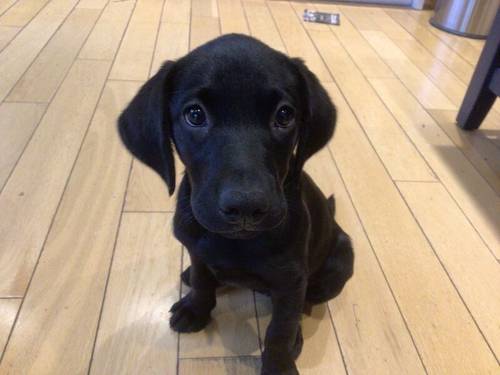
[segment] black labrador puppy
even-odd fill
[[[216,303],[216,288],[222,284],[235,284],[270,295],[273,307],[271,322],[266,333],[261,374],[298,374],[294,361],[300,353],[303,341],[300,326],[301,314],[305,305],[322,303],[336,296],[353,273],[353,253],[349,237],[334,220],[334,197],[327,199],[303,169],[305,161],[327,144],[333,133],[336,117],[335,108],[318,80],[299,59],[293,59],[248,36],[232,34],[220,37],[196,49],[176,62],[168,61],[140,90],[119,119],[119,132],[126,147],[140,160],[155,170],[165,181],[171,195],[175,187],[173,144],[187,171],[179,186],[177,206],[174,219],[174,234],[189,252],[191,265],[182,275],[182,280],[192,288],[188,294],[172,306],[170,324],[177,332],[193,332],[205,328]]]

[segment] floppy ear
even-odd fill
[[[331,138],[334,131],[336,120],[336,110],[327,93],[320,83],[316,76],[307,68],[301,59],[292,59],[295,64],[298,68],[303,84],[303,89],[307,96],[306,101],[308,107],[302,120],[301,128],[299,129],[295,168],[295,173],[299,175],[306,161],[314,154],[325,146]]]
[[[170,196],[175,190],[175,167],[171,141],[171,132],[166,105],[167,100],[166,93],[166,88],[168,77],[172,70],[173,62],[167,61],[151,79],[144,84],[140,90],[120,116],[118,122],[119,133],[124,144],[133,155],[157,172],[167,184]]]

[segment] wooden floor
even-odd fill
[[[322,81],[339,109],[338,129],[332,143],[306,165],[325,193],[337,195],[338,220],[354,240],[356,256],[355,274],[339,298],[315,309],[303,322],[305,346],[298,362],[301,374],[475,374],[500,374],[500,197],[500,104],[495,107],[479,131],[467,134],[454,126],[454,119],[484,42],[452,36],[429,26],[430,13],[399,9],[249,0],[0,0],[0,332],[1,374],[196,374],[258,374],[263,335],[270,318],[270,301],[247,290],[221,290],[211,325],[202,333],[178,336],[168,328],[169,307],[186,290],[180,290],[179,273],[188,260],[171,233],[173,203],[158,177],[130,157],[118,139],[115,128],[116,117],[137,90],[165,59],[174,59],[215,36],[231,32],[249,33],[279,50],[302,57]],[[304,23],[300,16],[304,8],[341,12],[341,27]]]

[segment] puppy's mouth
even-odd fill
[[[252,230],[248,230],[242,229],[244,230],[240,230],[232,232],[223,232],[217,233],[224,237],[231,239],[240,239],[245,240],[254,238],[258,236],[258,235],[263,232],[259,231]]]
[[[249,240],[257,237],[262,234],[272,230],[278,227],[284,222],[286,217],[286,212],[274,223],[270,225],[260,226],[249,226],[223,227],[217,227],[213,225],[215,223],[208,224],[208,220],[206,221],[202,216],[194,214],[194,215],[198,223],[207,230],[212,233],[217,234],[223,237],[230,239]]]

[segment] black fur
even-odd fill
[[[335,109],[323,87],[301,60],[291,59],[250,37],[232,34],[218,38],[198,48],[176,62],[167,62],[156,75],[146,83],[119,118],[119,132],[126,146],[134,155],[161,175],[172,194],[176,185],[172,142],[187,171],[179,186],[177,207],[174,219],[174,234],[188,250],[192,266],[183,272],[182,280],[191,286],[191,291],[171,308],[171,327],[178,332],[193,332],[204,328],[210,319],[210,313],[216,303],[215,288],[224,283],[240,285],[270,295],[273,304],[272,319],[265,337],[262,374],[298,374],[294,361],[301,351],[302,337],[300,326],[301,314],[305,305],[325,302],[338,294],[352,274],[354,259],[350,239],[334,220],[334,197],[327,200],[313,181],[302,169],[306,160],[327,144],[333,134],[336,117]],[[207,116],[203,125],[194,127],[185,118],[186,110],[195,103]],[[274,115],[283,104],[295,110],[294,119],[280,127]]]

